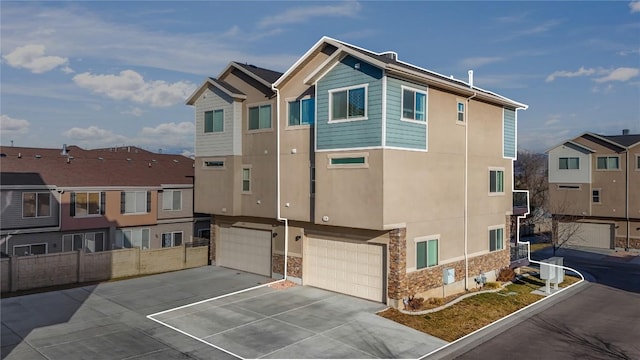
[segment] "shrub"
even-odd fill
[[[416,311],[421,309],[422,307],[424,302],[424,298],[419,297],[417,298],[413,296],[408,297],[408,302],[407,306],[409,310]]]
[[[513,281],[511,280],[515,279],[516,275],[515,271],[512,269],[507,267],[500,270],[499,274],[496,279],[497,281],[504,282]]]
[[[501,284],[497,282],[487,282],[485,285],[486,288],[492,289],[496,289],[501,287]]]

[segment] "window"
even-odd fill
[[[66,234],[68,235],[63,235],[62,240],[62,251],[65,252],[76,251],[84,249],[84,234]]]
[[[313,98],[309,99],[306,99],[289,102],[288,106],[289,112],[289,126],[305,125],[309,125],[314,123],[315,111],[315,102]]]
[[[116,234],[116,248],[129,248],[138,247],[142,249],[149,249],[150,247],[149,239],[150,239],[150,229],[128,229],[126,230],[118,230]]]
[[[171,232],[167,233],[163,233],[162,236],[162,247],[171,247],[178,246],[182,245],[182,241],[183,233],[181,232]]]
[[[25,256],[34,255],[47,254],[47,244],[41,243],[43,244],[34,244],[14,246],[13,251],[15,256]]]
[[[359,164],[365,164],[365,158],[363,157],[342,157],[340,158],[332,158],[331,161],[331,165],[340,165]]]
[[[420,241],[416,242],[416,269],[421,269],[438,265],[438,239],[432,239],[425,241]]]
[[[243,175],[242,182],[242,191],[246,193],[252,192],[251,191],[251,168],[247,167],[243,167],[242,172],[242,177]]]
[[[225,164],[223,160],[208,160],[210,161],[205,160],[204,162],[203,160],[203,166],[206,168],[216,168],[221,169],[225,167]]]
[[[310,168],[310,193],[311,197],[314,197],[315,196],[316,188],[316,172],[315,165],[312,165]]]
[[[558,190],[581,190],[581,185],[559,185],[557,186]]]
[[[619,169],[619,157],[615,156],[607,156],[603,157],[597,157],[597,169],[602,170],[615,170]]]
[[[464,103],[460,102],[458,102],[457,105],[457,121],[460,122],[464,122],[465,120],[465,114]]]
[[[181,210],[182,190],[164,190],[163,193],[163,211],[177,211]]]
[[[640,170],[640,155],[636,155],[636,169],[639,170]]]
[[[601,190],[599,189],[593,189],[592,192],[592,202],[595,204],[600,204],[601,202]]]
[[[71,192],[70,216],[75,217],[81,217],[104,214],[105,208],[105,192]]]
[[[407,120],[426,121],[426,93],[411,89],[403,88],[402,105],[402,118]]]
[[[224,113],[222,109],[218,110],[204,112],[204,133],[217,132],[224,132]]]
[[[24,192],[22,197],[23,203],[23,218],[42,217],[47,217],[51,216],[50,199],[50,192]]]
[[[85,250],[88,252],[99,252],[105,250],[104,245],[104,233],[100,232],[94,233],[85,233]]]
[[[359,87],[329,91],[330,99],[330,121],[343,120],[359,120],[366,118],[367,115],[366,108],[367,103],[366,98],[367,95],[366,86],[357,86]]]
[[[489,187],[489,192],[492,193],[503,193],[504,191],[504,171],[502,170],[490,170]]]
[[[266,129],[271,129],[271,105],[260,105],[262,106],[250,107],[249,110],[249,121],[248,128],[249,130]]]
[[[341,154],[332,154],[328,155],[328,168],[369,168],[368,159],[368,153],[343,153]]]
[[[489,250],[492,251],[502,250],[504,248],[503,241],[503,235],[504,229],[502,228],[498,228],[496,229],[491,229],[489,232]]]
[[[121,192],[121,214],[134,214],[149,213],[151,210],[151,196],[150,192],[140,191],[132,191],[130,192]]]
[[[559,160],[559,169],[579,169],[579,158],[575,157],[560,157]]]

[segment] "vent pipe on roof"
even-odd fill
[[[65,156],[68,155],[67,144],[63,144],[62,151],[61,150],[61,155]]]
[[[629,135],[630,131],[630,129],[623,129],[622,131],[622,135]]]
[[[469,80],[468,82],[470,87],[473,87],[474,86],[473,79],[474,81],[473,76],[473,70],[468,70],[468,76]]]

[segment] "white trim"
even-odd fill
[[[193,185],[191,184],[163,184],[159,185],[161,186],[163,190],[168,189],[188,189],[193,187]]]
[[[6,185],[2,184],[2,190],[31,190],[31,192],[43,190],[55,190],[59,189],[59,187],[54,185]]]
[[[31,228],[25,229],[6,229],[0,230],[0,235],[2,236],[22,234],[27,234],[44,233],[60,231],[61,227],[59,226],[52,226],[50,227]]]
[[[29,249],[30,251],[31,249],[31,246],[38,245],[45,245],[45,253],[43,254],[38,254],[41,255],[48,254],[48,244],[46,243],[35,243],[31,244],[13,245],[13,256],[17,256],[15,254],[15,248],[18,247],[24,247],[29,246]],[[31,251],[28,252],[30,252],[30,254],[28,255],[18,255],[21,256],[31,256],[31,255]]]
[[[161,211],[165,212],[169,212],[182,211],[183,209],[183,194],[182,190],[178,189],[171,189],[169,190],[165,190],[162,192],[163,196],[162,206],[161,207]],[[165,203],[165,195],[167,192],[171,192],[173,197],[173,193],[177,191],[180,193],[180,204],[178,209],[172,209],[174,208],[169,209],[165,209],[164,205]],[[173,199],[172,200],[172,207],[173,205]]]
[[[389,149],[393,150],[406,151],[420,152],[424,153],[428,152],[428,149],[422,149],[406,148],[394,146],[385,146],[384,149]]]
[[[167,247],[166,248],[180,246],[185,243],[184,231],[180,230],[181,231],[171,231],[161,232],[160,234],[160,238],[161,244],[160,248],[165,248],[164,244],[164,235],[167,234],[171,234],[171,246]],[[181,244],[179,245],[175,245],[175,237],[174,235],[178,233],[182,234],[181,235]]]
[[[146,198],[152,194],[148,194],[148,191],[141,190],[139,191],[121,191],[121,193],[125,193],[125,206],[124,213],[122,213],[122,208],[120,208],[120,214],[123,215],[135,215],[150,214],[152,210],[146,211],[147,207],[146,203],[150,200]],[[127,205],[126,197],[126,193],[144,193],[145,195],[145,200],[144,204],[145,211],[141,212],[127,212],[126,209]],[[137,199],[136,201],[136,209],[137,207]],[[122,196],[120,193],[120,197]]]
[[[327,157],[328,162],[327,163],[327,169],[344,169],[365,168],[369,168],[369,160],[368,162],[369,152],[362,152],[360,153],[346,153],[328,154]],[[360,163],[352,164],[332,164],[332,159],[343,159],[346,158],[363,158],[365,163],[359,164]]]
[[[372,146],[370,147],[361,147],[347,148],[327,149],[319,149],[321,150],[316,149],[316,152],[330,152],[349,151],[372,150],[377,149],[383,149],[383,147],[379,146]]]
[[[335,67],[342,59],[342,52],[339,48],[319,65],[308,75],[303,80],[303,84],[309,84],[318,80],[324,77],[326,73]],[[322,76],[318,76],[321,72]],[[279,87],[279,84],[275,85]],[[291,68],[293,69],[296,65]],[[275,82],[278,83],[279,80]]]
[[[381,118],[382,131],[381,146],[384,148],[386,145],[387,110],[387,79],[386,70],[383,69],[382,84],[382,110],[381,108],[382,114],[381,113],[382,120]]]
[[[405,228],[407,227],[406,223],[397,223],[395,224],[387,224],[383,225],[383,230],[390,230],[398,228]]]
[[[354,85],[346,87],[332,89],[328,90],[328,124],[349,122],[367,120],[368,118],[368,82],[363,84]],[[349,96],[349,91],[355,89],[359,89],[364,87],[364,116],[349,118],[348,112]],[[333,106],[332,102],[332,94],[337,92],[341,92],[345,90],[347,97],[347,118],[343,119],[338,119],[336,120],[332,119],[332,110]]]
[[[635,153],[635,161],[634,168],[635,166],[635,171],[640,171],[640,153]]]
[[[400,97],[401,101],[400,108],[400,120],[402,121],[419,124],[427,125],[428,119],[428,85],[426,90],[415,88],[401,84],[401,90]],[[414,92],[414,116],[416,111],[415,106],[416,105],[415,100],[415,94],[420,93],[425,94],[425,107],[424,114],[425,120],[419,120],[407,118],[404,118],[404,91],[406,90]]]

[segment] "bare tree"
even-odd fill
[[[524,150],[520,150],[514,166],[514,189],[529,190],[530,214],[525,221],[523,225],[531,225],[535,226],[545,221],[549,213],[548,184],[548,171],[547,156],[544,154],[536,153]]]
[[[553,255],[555,256],[558,249],[572,245],[580,245],[580,241],[584,241],[582,234],[583,229],[579,220],[583,218],[582,216],[575,215],[576,211],[572,206],[572,202],[571,202],[565,192],[565,196],[551,200],[549,210],[552,214],[552,223],[551,240],[553,248]]]

